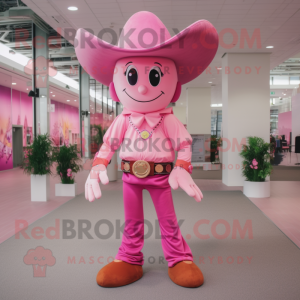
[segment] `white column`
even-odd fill
[[[91,156],[91,151],[90,147],[91,143],[91,136],[90,131],[91,133],[90,122],[90,91],[89,93],[90,87],[90,78],[89,73],[88,75],[80,65],[79,71],[80,73],[79,78],[80,92],[79,90],[80,96],[80,136],[82,143],[81,148],[82,146],[82,151],[84,148],[84,157],[86,158],[90,158]],[[84,133],[84,138],[83,140],[82,134],[82,130]]]
[[[187,129],[190,134],[211,134],[211,88],[187,88]]]
[[[186,110],[186,106],[174,106],[173,108],[173,112],[174,114],[179,120],[180,121],[184,124],[186,124],[187,113]]]
[[[36,120],[33,120],[36,122],[37,134],[43,134],[50,133],[50,108],[49,85],[49,68],[49,61],[48,38],[48,34],[41,29],[36,25],[35,34],[36,41],[35,50],[35,62],[36,68],[35,73],[35,82],[36,86],[39,90],[39,98],[36,98]]]
[[[250,136],[255,136],[263,138],[267,142],[269,142],[270,130],[270,106],[269,102],[270,88],[269,84],[270,68],[270,55],[266,53],[237,54],[233,53],[229,53],[222,57],[222,96],[223,106],[222,111],[223,143],[223,164],[222,179],[223,183],[229,186],[242,186],[244,180],[241,167],[242,160],[240,156],[241,144]]]

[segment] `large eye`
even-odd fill
[[[126,77],[129,84],[133,86],[137,83],[138,79],[138,75],[137,70],[134,66],[129,66],[126,71]]]
[[[149,73],[149,80],[151,85],[153,86],[157,86],[160,82],[161,77],[162,75],[161,71],[159,67],[156,66],[152,68]]]

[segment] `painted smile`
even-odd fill
[[[151,100],[145,101],[143,101],[137,100],[132,97],[126,92],[126,87],[123,91],[132,99],[137,102],[151,102],[157,99],[162,95],[165,93],[162,91],[161,90],[161,94],[155,98]]]

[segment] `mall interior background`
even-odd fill
[[[54,8],[45,2],[43,4],[38,1],[1,1],[0,14],[0,128],[0,171],[13,168],[13,151],[12,136],[14,128],[21,127],[23,136],[23,148],[33,141],[33,117],[32,98],[27,96],[32,87],[32,75],[25,70],[32,56],[32,43],[33,33],[31,24],[34,22],[48,33],[49,58],[57,73],[49,76],[50,120],[50,134],[56,146],[75,144],[84,151],[81,142],[84,138],[84,130],[80,141],[79,90],[79,66],[72,43],[59,34],[68,24],[61,18],[50,18],[55,12]],[[295,136],[300,134],[300,126],[298,121],[300,117],[300,95],[299,87],[300,61],[300,53],[293,49],[293,43],[287,43],[285,47],[290,54],[283,63],[279,60],[288,52],[278,48],[271,49],[270,92],[270,133],[278,142],[277,150],[282,157],[276,162],[280,164],[296,165],[297,157],[293,150]],[[204,121],[199,117],[198,134],[209,134],[222,138],[222,105],[222,83],[220,62],[210,64],[213,72],[207,71],[188,87],[182,86],[182,95],[173,107],[174,113],[183,124],[189,129],[188,119],[190,121],[188,89],[200,87],[204,89],[199,91],[199,97],[203,99],[202,94],[205,88],[209,94],[210,110],[210,131],[202,132]],[[122,105],[112,101],[107,87],[90,78],[89,88],[90,100],[90,117],[91,135],[95,133],[92,129],[94,125],[101,125],[103,129],[108,127],[114,119],[122,110]],[[293,3],[280,6],[279,2],[272,8],[272,12],[267,10],[268,3],[263,8],[260,18],[258,16],[259,4],[248,5],[236,4],[234,8],[228,4],[228,8],[235,9],[239,9],[241,13],[249,10],[248,16],[253,12],[263,25],[268,15],[277,14],[281,7],[286,15],[292,13]],[[119,24],[105,21],[104,10],[109,13],[114,4],[102,4],[91,1],[87,4],[107,26],[115,31]],[[82,10],[87,11],[79,6],[80,13],[62,10],[61,14],[80,27]],[[213,21],[219,8],[218,4],[212,4],[215,8],[201,6],[201,10]],[[119,4],[124,15],[138,8]],[[230,45],[230,37],[223,35],[224,40],[221,48]],[[156,8],[144,3],[143,7],[157,14]],[[252,26],[252,20],[244,19],[250,29],[249,34],[254,33]],[[83,21],[90,26],[91,30],[95,30],[95,21]],[[194,18],[191,13],[191,17],[182,16],[182,21],[191,22]],[[163,19],[168,20],[166,11],[159,13]],[[91,141],[92,155],[98,147]],[[31,12],[29,18],[22,17],[27,10]],[[240,115],[247,115],[247,107],[245,107]],[[262,25],[261,36],[265,37],[266,33]],[[53,25],[53,19],[57,21],[58,27]],[[172,32],[171,26],[167,24],[168,29]],[[232,22],[223,17],[227,23]],[[252,49],[255,53],[260,49]],[[29,8],[25,5],[30,2]],[[255,123],[255,114],[252,119]],[[189,2],[189,7],[194,4]],[[280,137],[285,143],[280,142]],[[176,8],[172,14],[176,14]]]
[[[27,96],[32,84],[30,78],[26,78],[26,74],[16,76],[13,72],[1,69],[0,72],[0,99],[1,103],[0,118],[0,171],[13,168],[12,133],[14,126],[21,125],[23,132],[23,147],[29,146],[33,139],[33,116],[32,97]],[[284,135],[287,142],[287,146],[291,145],[290,136],[293,132],[298,132],[300,113],[299,103],[300,99],[300,94],[296,86],[300,84],[299,76],[270,76],[270,134],[275,137]],[[59,88],[50,85],[50,95],[51,99],[50,116],[50,135],[56,146],[76,144],[80,147],[79,128],[79,112],[78,108],[79,98],[78,93],[72,92],[65,88]],[[117,106],[110,97],[109,92],[107,87],[100,84],[91,78],[90,81],[90,114],[91,126],[96,125],[100,125],[107,129],[117,115]],[[221,86],[212,86],[212,93],[211,116],[211,134],[221,138],[222,126],[222,113]],[[186,126],[186,104],[181,99],[174,108],[174,113]],[[119,114],[121,111],[121,105],[119,105]],[[92,145],[94,154],[94,149],[95,145]]]
[[[187,128],[190,134],[233,138],[238,138],[238,144],[249,134],[262,137],[268,142],[274,137],[276,145],[270,182],[270,198],[247,198],[242,194],[244,179],[240,170],[233,169],[230,174],[224,170],[204,169],[204,165],[210,165],[210,155],[205,156],[205,163],[194,166],[193,179],[204,195],[204,200],[197,204],[191,199],[175,203],[179,219],[191,218],[189,212],[194,213],[195,219],[223,220],[231,222],[241,217],[250,218],[256,227],[254,240],[209,239],[200,242],[207,245],[199,248],[199,254],[217,258],[230,249],[224,244],[230,240],[230,244],[239,255],[252,254],[251,245],[260,243],[260,260],[254,259],[252,265],[246,265],[248,271],[237,274],[234,264],[211,264],[208,259],[204,266],[208,275],[204,288],[208,288],[210,297],[215,298],[211,288],[217,277],[225,285],[213,285],[213,292],[219,287],[221,296],[226,291],[230,294],[229,299],[246,297],[244,289],[236,285],[237,279],[247,286],[259,295],[256,299],[269,299],[266,294],[277,291],[286,294],[280,298],[297,299],[287,296],[294,286],[299,290],[296,276],[290,280],[291,271],[299,270],[293,264],[297,261],[284,246],[292,241],[295,252],[300,250],[300,204],[299,200],[300,156],[295,150],[295,137],[300,135],[300,0],[113,0],[0,0],[0,239],[0,246],[7,251],[0,257],[11,265],[6,269],[12,272],[11,289],[18,290],[29,297],[41,287],[41,295],[52,297],[53,290],[45,294],[45,285],[28,287],[29,273],[18,278],[20,284],[16,287],[15,270],[23,270],[24,266],[22,260],[25,254],[15,255],[21,249],[9,246],[16,232],[16,220],[25,220],[31,227],[37,220],[44,222],[44,217],[55,216],[60,208],[65,209],[61,218],[80,219],[94,217],[113,219],[111,212],[122,212],[122,172],[118,172],[118,179],[100,187],[104,195],[100,200],[90,203],[84,199],[84,189],[90,166],[84,163],[92,158],[99,147],[91,138],[88,143],[89,153],[85,152],[85,140],[84,121],[88,120],[87,129],[92,138],[96,133],[95,126],[108,127],[123,109],[122,104],[112,101],[108,88],[90,77],[82,89],[80,85],[83,73],[76,56],[72,38],[67,38],[79,28],[86,28],[97,34],[104,28],[118,32],[133,13],[144,10],[154,13],[161,19],[172,35],[200,19],[206,19],[214,25],[220,35],[221,42],[216,55],[209,68],[196,79],[182,87],[182,93],[178,101],[172,105],[174,114]],[[34,56],[34,26],[39,28],[47,34],[49,51],[48,56],[52,66],[47,89],[48,108],[44,110],[49,117],[48,131],[56,146],[75,144],[82,153],[83,170],[76,174],[77,196],[56,196],[56,186],[62,182],[53,165],[49,188],[50,192],[48,202],[32,201],[31,179],[18,164],[14,150],[23,151],[33,140],[34,125],[38,133],[42,130],[39,123],[34,121],[33,98],[27,95],[33,88],[33,76],[27,68]],[[230,56],[236,59],[240,54],[243,58],[240,62],[246,66],[252,57],[252,70],[257,62],[264,66],[265,73],[262,77],[243,73],[231,80],[231,95],[224,98],[224,88],[230,85],[226,82],[225,61]],[[69,288],[78,299],[77,291],[92,290],[95,283],[94,276],[90,286],[81,280],[83,267],[93,267],[88,264],[77,265],[81,270],[70,269],[80,282],[68,281],[70,285],[57,284],[54,289],[61,296],[61,291]],[[239,149],[225,153],[219,152],[220,166],[240,165]],[[152,276],[164,291],[169,291],[159,272],[152,274],[146,268],[144,289],[150,282],[149,293],[152,297],[153,285],[146,276]],[[62,247],[71,253],[82,250],[69,240],[64,244],[58,244],[56,255],[60,255]],[[43,240],[21,239],[21,243],[31,247],[43,244]],[[22,138],[17,150],[14,146],[14,133],[22,130]],[[286,235],[280,240],[268,230],[273,224],[279,234]],[[184,232],[193,237],[187,242],[193,246],[199,246],[191,231]],[[83,88],[88,91],[83,110],[82,92]],[[85,207],[76,215],[76,202]],[[3,282],[10,280],[6,272],[1,272]],[[266,286],[266,279],[275,278],[276,282]],[[262,226],[257,217],[269,222],[267,226]],[[76,5],[79,10],[68,10],[69,5]],[[99,253],[98,243],[95,239],[94,251]],[[282,272],[283,276],[276,276],[279,265]],[[179,195],[184,193],[179,189],[171,193]],[[100,250],[108,248],[106,239]],[[71,278],[62,271],[59,275],[65,278]],[[43,102],[42,92],[36,101]],[[287,257],[291,262],[291,268],[286,265]],[[14,262],[21,269],[12,268]],[[234,83],[241,78],[242,85]],[[159,265],[161,271],[168,265]],[[265,243],[269,243],[270,251],[265,247]],[[236,34],[239,43],[233,42]],[[261,39],[255,38],[258,31]],[[103,36],[104,40],[109,41],[109,37]],[[145,209],[145,216],[151,212]],[[248,214],[253,210],[256,215]]]

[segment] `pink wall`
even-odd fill
[[[0,86],[0,101],[1,105],[0,114],[0,170],[5,170],[13,168],[12,153],[12,119],[11,96],[11,88],[2,86]]]
[[[0,85],[0,163],[0,171],[14,168],[13,167],[12,150],[12,125],[23,125],[23,146],[26,146],[26,142],[27,134],[30,134],[32,139],[33,113],[32,102],[32,98],[25,93],[6,87]],[[61,138],[62,144],[68,144],[69,140],[69,129],[72,133],[79,134],[79,121],[78,108],[55,101],[50,101],[55,107],[55,112],[50,114],[50,135],[54,137],[58,137],[58,142]]]
[[[278,114],[278,134],[281,135],[285,135],[285,139],[287,140],[288,144],[290,144],[290,133],[292,130],[292,111],[287,112]]]
[[[27,95],[26,93],[16,90],[12,89],[12,93],[11,97],[12,101],[11,103],[12,107],[12,124],[15,125],[22,125],[23,127],[23,144],[24,148],[27,144],[26,139],[27,134],[30,134],[32,140],[32,121],[33,115],[32,102],[32,98]]]
[[[21,125],[23,125],[23,146],[26,146],[26,137],[27,133],[31,134],[31,138],[32,140],[32,135],[33,117],[32,98],[27,95],[26,93],[22,92],[20,93],[21,99],[20,103],[21,119]],[[13,114],[14,116],[14,111]]]
[[[300,135],[300,93],[299,93],[292,97],[292,143],[294,146],[295,142],[295,137],[299,135]]]
[[[65,144],[69,145],[69,131],[76,134],[79,133],[79,115],[78,108],[55,101],[51,99],[51,105],[54,105],[54,112],[51,112],[50,119],[50,134],[54,141],[57,146]],[[71,142],[74,143],[74,141]]]
[[[12,89],[12,124],[15,125],[21,125],[21,119],[20,104],[21,100],[20,91],[19,91]]]
[[[32,100],[26,93],[6,87],[0,85],[0,167],[0,171],[13,168],[12,149],[12,125],[23,125],[23,146],[27,146],[27,135],[30,134],[32,140],[33,113]],[[79,115],[78,108],[59,102],[51,100],[51,104],[55,111],[50,113],[50,135],[53,139],[56,145],[70,144],[69,137],[71,132],[72,138],[72,143],[77,142],[80,146],[79,135]],[[113,120],[114,119],[107,114],[97,113],[91,113],[91,125],[96,124],[100,124],[105,128],[109,127]]]

